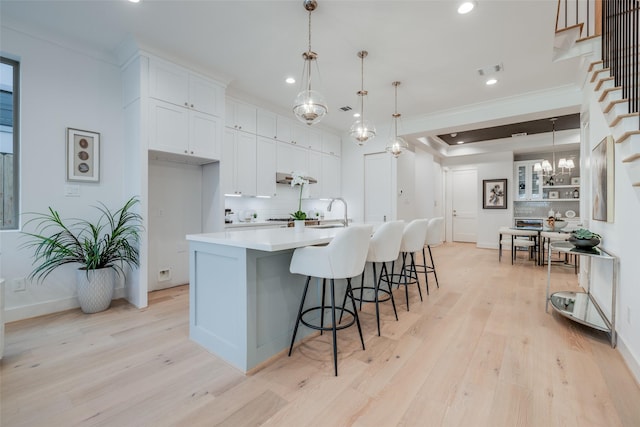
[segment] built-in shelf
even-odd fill
[[[543,189],[547,189],[564,188],[578,188],[581,186],[578,184],[572,185],[566,184],[568,185],[563,184],[561,185],[543,185]]]
[[[573,201],[579,202],[581,200],[578,198],[562,198],[554,199],[546,198],[539,201],[541,201],[562,201],[562,202]]]

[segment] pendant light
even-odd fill
[[[552,122],[552,163],[547,160],[543,160],[542,163],[538,162],[534,164],[534,172],[541,172],[543,177],[550,177],[550,182],[554,182],[555,176],[570,174],[571,169],[574,167],[574,163],[572,159],[567,160],[563,158],[559,160],[558,167],[562,169],[560,172],[556,172],[555,152],[555,123],[558,118],[553,118],[549,120]],[[564,170],[568,168],[568,172]]]
[[[399,81],[395,81],[391,84],[395,87],[395,107],[394,112],[392,115],[394,122],[394,136],[390,139],[389,143],[385,149],[395,157],[397,158],[400,154],[408,148],[408,144],[403,138],[398,136],[397,127],[397,122],[399,117],[400,119],[401,114],[397,112],[397,92],[398,86],[402,83]]]
[[[323,96],[318,92],[312,89],[312,74],[311,72],[312,64],[316,64],[316,73],[319,77],[319,70],[317,64],[317,54],[311,50],[311,12],[315,10],[317,6],[317,0],[304,0],[303,4],[308,13],[308,50],[302,54],[304,60],[303,75],[301,81],[301,90],[298,94],[294,102],[293,111],[297,119],[308,125],[312,125],[321,121],[323,117],[327,114],[328,108]]]
[[[365,119],[364,110],[364,97],[369,93],[364,88],[364,58],[369,54],[365,50],[358,52],[358,56],[361,60],[361,90],[356,93],[360,98],[360,116],[352,125],[349,133],[352,139],[360,146],[361,146],[376,136],[376,129],[372,122]]]

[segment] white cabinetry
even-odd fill
[[[314,184],[309,184],[309,189],[308,198],[324,198],[324,180],[322,174],[322,153],[309,150],[308,153],[308,164],[307,173],[309,177],[315,178],[318,182]]]
[[[314,150],[320,152],[322,151],[322,142],[323,136],[322,132],[314,129],[308,129],[307,136],[308,134],[307,141],[307,145],[309,149]]]
[[[286,173],[297,172],[308,174],[308,150],[286,142],[277,142],[277,171]]]
[[[322,138],[322,152],[325,153],[340,157],[341,153],[341,139],[339,136],[327,133],[323,133]]]
[[[532,160],[530,161],[520,161],[514,162],[514,201],[531,201],[542,200],[543,193],[542,184],[540,173],[533,171],[534,164],[542,160]]]
[[[223,113],[224,88],[213,81],[196,75],[177,65],[153,57],[149,62],[149,149],[194,158],[201,164],[220,159],[220,142],[222,135],[222,122],[221,117]]]
[[[270,138],[258,136],[257,141],[257,146],[256,151],[257,155],[256,174],[256,194],[259,196],[267,196],[272,197],[276,195],[276,174],[277,158],[276,141]]]
[[[273,139],[277,139],[277,114],[260,108],[257,108],[257,135]]]
[[[226,128],[222,149],[221,176],[221,184],[223,194],[256,196],[256,135],[243,132],[232,129]]]
[[[257,108],[256,107],[233,99],[227,98],[226,107],[225,126],[246,132],[255,134],[256,132]]]
[[[220,145],[221,121],[219,117],[195,111],[169,103],[154,99],[149,100],[149,122],[150,126],[149,141],[149,149],[163,152],[195,157],[201,159],[203,163],[220,159]]]

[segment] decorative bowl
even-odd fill
[[[600,244],[600,239],[596,237],[594,237],[590,239],[579,239],[573,236],[572,236],[567,240],[571,243],[577,248],[580,249],[592,249],[596,246]]]
[[[568,223],[569,222],[562,220],[555,220],[554,225],[554,231],[558,231],[566,227]]]

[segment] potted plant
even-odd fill
[[[55,269],[66,264],[81,264],[76,274],[78,298],[82,312],[93,313],[105,310],[110,306],[115,285],[115,276],[125,276],[125,265],[131,268],[139,267],[139,235],[142,228],[142,217],[132,209],[139,201],[136,197],[132,197],[117,211],[113,212],[101,203],[96,208],[101,212],[95,223],[84,219],[63,220],[57,211],[50,207],[48,213],[35,213],[33,218],[25,223],[25,229],[31,225],[35,226],[35,232],[23,232],[29,239],[23,246],[34,249],[34,268],[28,277],[32,280],[42,281]]]
[[[583,249],[591,249],[596,246],[600,244],[601,240],[601,236],[599,234],[592,232],[587,229],[581,228],[576,230],[571,233],[571,237],[567,240],[578,248]]]
[[[293,187],[300,184],[299,202],[298,209],[296,212],[290,214],[294,220],[296,231],[304,228],[305,221],[307,216],[306,213],[301,210],[301,203],[304,185],[310,182],[306,179],[305,179],[303,175],[297,172],[293,172],[292,177],[291,186]]]

